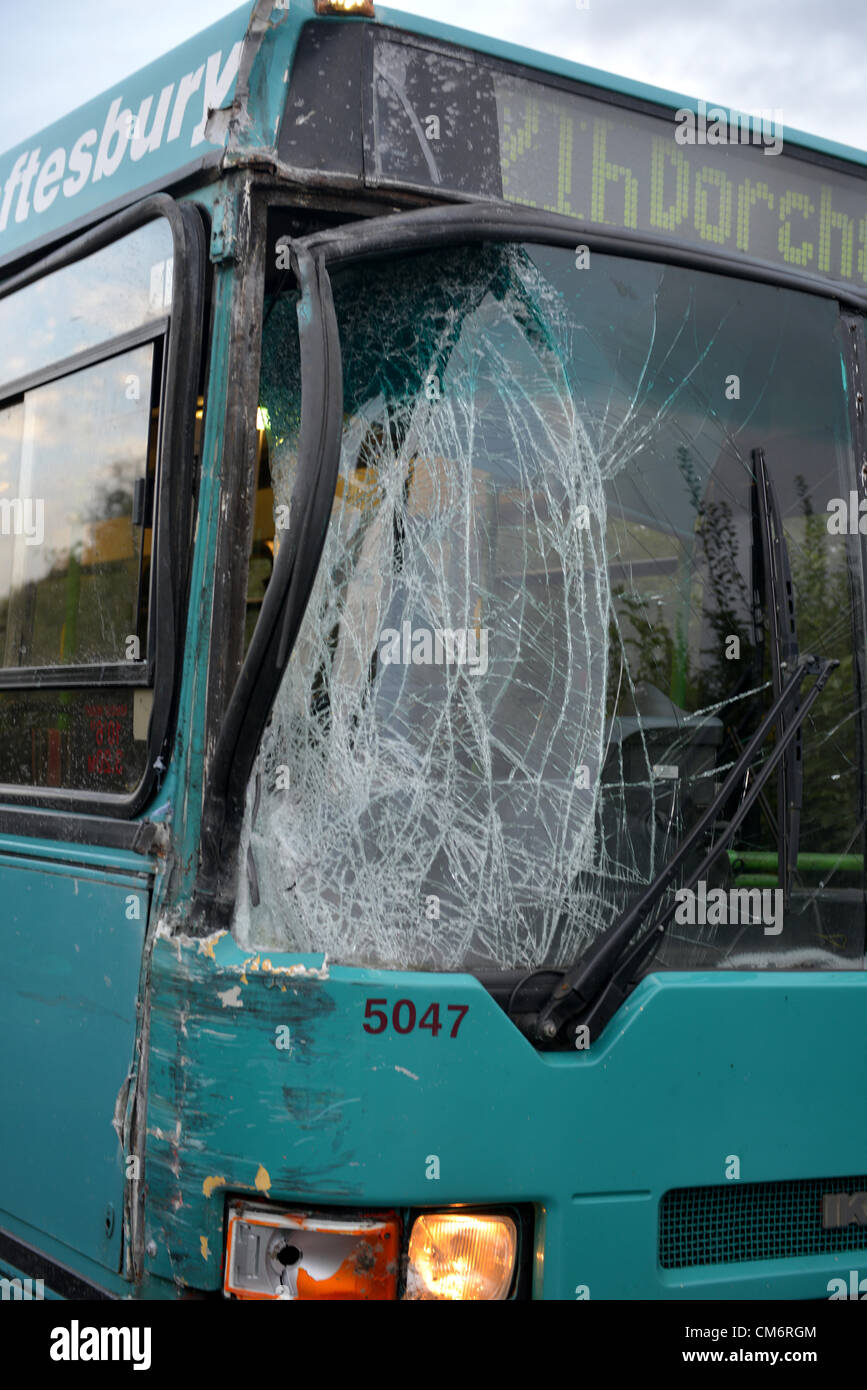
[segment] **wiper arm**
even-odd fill
[[[647,914],[657,905],[686,859],[732,795],[756,753],[792,697],[796,698],[806,673],[816,674],[816,681],[794,715],[727,825],[683,886],[690,889],[710,867],[733,836],[798,733],[804,719],[825,686],[829,674],[841,663],[834,659],[824,660],[805,655],[775,700],[724,781],[722,787],[665,866],[633,906],[581,957],[580,961],[563,976],[527,1030],[538,1041],[551,1043],[567,1025],[572,1038],[579,1027],[586,1025],[591,1039],[597,1035],[632,989],[637,966],[657,947],[678,903],[670,904],[656,923],[630,947]]]
[[[773,694],[776,699],[782,690],[783,672],[794,670],[799,658],[791,568],[776,493],[766,465],[764,451],[759,448],[752,451],[755,494],[763,560],[765,603],[768,613]],[[778,879],[788,906],[793,875],[797,865],[803,778],[800,731],[788,745],[786,757],[779,762],[776,831],[778,862]],[[777,721],[778,738],[782,739],[786,729],[786,720],[782,708]],[[793,699],[792,718],[798,715],[798,696]]]

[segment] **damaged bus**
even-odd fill
[[[867,1275],[864,834],[867,155],[364,1],[248,5],[0,159],[0,1105],[0,1264],[67,1298],[287,1300],[825,1299]]]

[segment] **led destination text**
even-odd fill
[[[682,125],[511,79],[496,85],[504,198],[605,226],[666,235],[694,244],[747,254],[756,259],[800,269],[833,279],[867,285],[867,182],[804,162],[783,152],[771,160],[763,157],[771,148],[737,141],[681,143]]]

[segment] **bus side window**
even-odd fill
[[[153,699],[149,630],[160,395],[163,372],[167,250],[171,249],[171,230],[157,220],[81,262],[71,264],[0,300],[1,371],[18,373],[8,388],[0,383],[0,786],[126,794],[135,789],[146,771],[149,717]],[[10,335],[19,334],[19,356],[10,356]],[[52,350],[73,352],[54,363]]]

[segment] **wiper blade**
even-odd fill
[[[791,568],[776,493],[766,465],[764,451],[760,448],[752,451],[756,507],[761,540],[764,581],[764,600],[768,613],[773,696],[778,697],[783,687],[783,673],[794,670],[799,658]],[[803,779],[801,740],[799,730],[787,747],[787,754],[778,764],[776,836],[778,856],[778,879],[788,906],[793,875],[797,864]],[[781,708],[777,723],[777,738],[782,739],[786,731],[785,711]],[[792,717],[796,719],[799,703],[797,693],[793,701]]]
[[[657,905],[683,864],[736,789],[756,753],[792,697],[797,698],[805,674],[816,674],[816,681],[757,774],[729,822],[683,886],[690,889],[712,865],[733,836],[792,743],[808,713],[825,686],[829,674],[841,663],[834,659],[821,660],[805,654],[771,706],[724,781],[722,787],[664,867],[633,906],[585,952],[578,963],[563,976],[526,1030],[538,1041],[552,1043],[565,1027],[573,1038],[578,1027],[587,1026],[591,1039],[597,1035],[632,989],[637,966],[657,947],[678,905],[673,902],[647,932],[630,946],[648,913]]]

